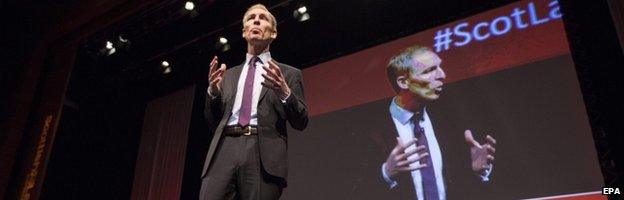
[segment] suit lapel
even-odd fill
[[[237,66],[232,69],[234,78],[230,79],[231,83],[228,85],[234,86],[230,88],[231,93],[230,94],[232,99],[236,97],[237,90],[238,86],[238,81],[239,81],[243,66],[242,64],[238,66]]]
[[[261,92],[259,97],[258,104],[260,104],[260,103],[263,99],[268,90],[269,89],[265,86],[262,86]]]
[[[383,127],[384,125],[384,130],[391,130],[390,133],[384,133],[386,134],[390,134],[394,137],[387,137],[386,144],[388,144],[388,153],[393,150],[393,149],[397,143],[396,137],[400,136],[399,135],[391,115],[389,111],[389,104],[386,104],[385,107],[386,108],[384,113],[386,113],[384,120]]]
[[[226,111],[227,117],[224,117],[224,119],[229,119],[233,106],[236,96],[238,86],[238,82],[242,71],[243,66],[242,64],[240,65],[235,67],[231,69],[232,71],[232,76],[234,77],[228,79],[227,85],[229,85],[228,90],[228,96],[224,98],[226,98],[227,109]]]
[[[449,159],[450,155],[448,149],[451,145],[446,143],[453,138],[449,138],[449,130],[444,129],[444,127],[439,124],[437,119],[441,120],[443,118],[435,118],[443,115],[436,113],[436,109],[435,105],[427,107],[427,113],[429,116],[435,135],[436,139],[437,139],[440,152],[442,159],[442,169],[444,185],[447,187],[446,192],[448,195],[448,185],[453,183],[451,177],[450,170],[453,166],[449,163]]]

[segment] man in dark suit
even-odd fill
[[[245,63],[227,70],[224,63],[217,67],[218,61],[215,56],[210,64],[209,80],[205,108],[205,117],[214,134],[206,158],[202,174],[202,185],[199,199],[279,199],[286,184],[287,170],[287,122],[295,129],[302,130],[307,126],[308,118],[307,109],[304,99],[301,71],[285,64],[274,62],[269,51],[270,44],[277,36],[275,17],[261,3],[250,7],[244,15],[242,35],[247,41],[247,53]]]
[[[450,126],[437,126],[439,121],[445,121],[445,115],[429,115],[428,105],[438,99],[442,91],[443,81],[446,75],[440,65],[442,61],[433,51],[424,47],[415,46],[410,47],[391,59],[387,68],[388,79],[396,93],[389,106],[390,115],[381,120],[387,124],[388,135],[380,137],[389,139],[384,139],[378,142],[387,147],[387,155],[385,162],[381,164],[380,173],[391,192],[391,196],[403,199],[434,199],[446,199],[449,190],[463,191],[464,197],[475,196],[479,191],[463,189],[478,187],[487,183],[492,169],[496,142],[494,138],[488,135],[485,143],[481,144],[474,139],[470,130],[464,130],[464,137],[457,137],[453,129],[445,128]],[[463,144],[462,139],[468,144],[469,149]]]

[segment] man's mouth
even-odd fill
[[[254,28],[252,30],[251,28],[251,33],[254,34],[261,34],[262,32],[260,29]]]
[[[434,89],[434,93],[437,95],[441,94],[442,90],[442,87],[439,87]]]

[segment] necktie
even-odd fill
[[[429,154],[429,156],[419,160],[421,164],[425,164],[428,165],[420,170],[422,181],[424,199],[429,200],[438,200],[439,198],[438,190],[436,180],[435,173],[427,141],[424,131],[419,122],[423,120],[422,115],[422,111],[415,114],[412,120],[414,127],[414,135],[417,139],[416,145],[419,146],[424,145],[425,149],[424,151]]]
[[[249,60],[248,69],[244,85],[242,101],[238,120],[238,124],[243,127],[248,126],[251,118],[251,112],[253,92],[253,86],[254,82],[255,70],[256,69],[255,64],[259,59],[256,55]]]

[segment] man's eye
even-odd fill
[[[422,74],[430,73],[431,72],[436,70],[437,68],[437,66],[433,66],[435,67],[431,67],[422,72]]]
[[[255,18],[255,14],[254,16],[253,14],[249,16],[246,21],[253,20],[251,19]]]

